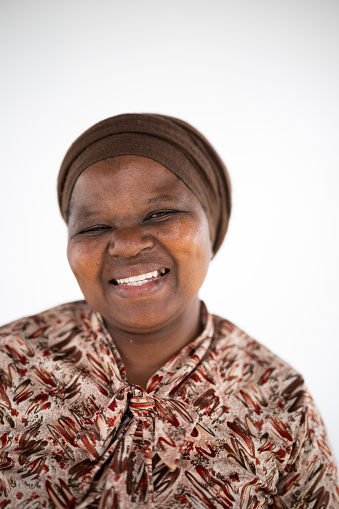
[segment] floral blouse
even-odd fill
[[[228,321],[209,314],[202,304],[203,333],[173,357],[149,380],[146,391],[138,386],[128,384],[123,363],[100,315],[92,311],[85,301],[60,306],[37,315],[19,320],[1,328],[0,353],[0,508],[31,509],[53,508],[100,509],[123,508],[196,508],[253,509],[270,507],[278,509],[339,509],[339,499],[336,467],[321,419],[299,373]]]

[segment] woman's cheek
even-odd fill
[[[180,239],[180,243],[183,251],[192,256],[201,257],[207,256],[208,260],[210,260],[211,244],[208,224],[206,219],[206,221],[195,222],[197,221],[192,221],[185,225],[178,233],[178,239]]]
[[[82,279],[92,278],[97,274],[100,263],[100,250],[95,248],[91,242],[86,242],[73,242],[69,243],[67,251],[67,255],[70,267],[74,274],[77,279],[81,278]]]

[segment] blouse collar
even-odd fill
[[[140,387],[143,393],[154,394],[160,391],[165,392],[172,391],[178,384],[179,379],[181,381],[189,375],[201,361],[209,347],[214,334],[214,329],[213,316],[208,311],[204,302],[201,300],[201,306],[200,317],[202,328],[201,334],[191,342],[186,345],[162,366],[148,381],[146,391]],[[104,336],[112,352],[119,374],[120,381],[129,386],[125,368],[119,352],[113,339],[105,324],[103,317],[98,312],[94,312],[98,323],[97,332]],[[160,389],[167,387],[164,391]]]

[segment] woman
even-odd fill
[[[0,507],[41,508],[183,507],[192,508],[338,508],[339,501],[335,462],[328,444],[323,424],[299,374],[231,323],[210,314],[197,297],[210,261],[221,245],[226,232],[231,208],[231,190],[227,171],[213,148],[199,132],[180,120],[159,115],[133,114],[112,117],[90,128],[74,142],[63,161],[58,180],[59,207],[69,229],[68,260],[86,300],[67,304],[3,327],[1,347],[1,498]]]

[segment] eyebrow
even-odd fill
[[[148,201],[149,204],[154,203],[155,203],[162,200],[175,201],[175,197],[166,194],[162,194],[155,197],[149,198]]]
[[[83,209],[82,211],[81,209],[77,216],[77,219],[86,219],[86,218],[94,216],[99,214],[99,211],[93,210],[92,211],[90,210]]]
[[[71,222],[71,209],[69,209],[67,225],[70,226],[70,224],[76,224],[93,216],[98,215],[98,211],[91,211],[86,209],[82,209],[75,218],[73,217]]]

